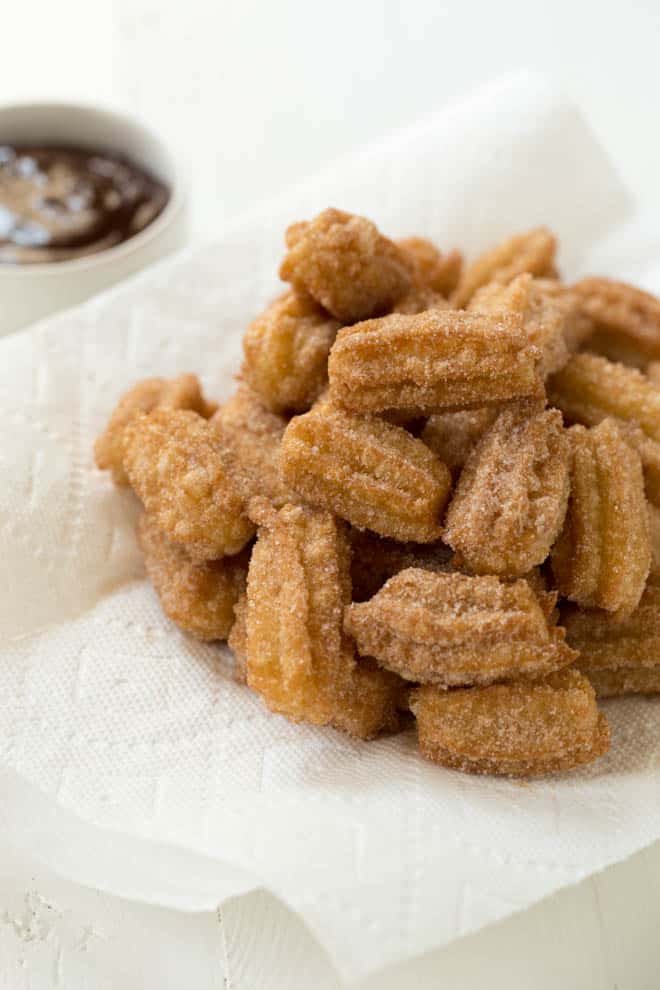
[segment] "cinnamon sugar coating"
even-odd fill
[[[565,645],[563,630],[549,623],[547,613],[526,581],[504,582],[493,576],[479,577],[409,568],[392,577],[370,601],[350,604],[345,613],[345,630],[354,637],[360,654],[375,657],[380,664],[408,680],[439,685],[444,688],[460,685],[488,684],[501,679],[517,677],[537,677],[570,664],[577,655]]]
[[[184,374],[172,379],[150,378],[140,381],[122,395],[112,414],[104,432],[97,438],[94,449],[96,464],[101,470],[110,470],[115,484],[125,486],[130,484],[123,465],[124,441],[124,429],[139,413],[148,413],[157,408],[170,409],[189,409],[208,419],[217,408],[217,404],[207,401],[203,396],[198,378],[191,374]]]
[[[455,249],[445,253],[441,251],[428,239],[415,236],[400,239],[396,242],[398,246],[404,253],[411,267],[411,272],[415,284],[427,287],[446,298],[454,291],[461,274],[463,263],[462,254]]]
[[[327,366],[328,356],[340,325],[310,297],[289,291],[277,299],[247,328],[243,343],[245,360],[242,369],[243,378],[260,397],[265,406],[275,413],[303,411],[310,408],[327,384]]]
[[[168,540],[148,513],[143,513],[138,523],[138,541],[143,554],[147,574],[159,597],[162,608],[166,615],[183,630],[202,640],[226,640],[234,620],[234,606],[245,589],[249,554],[244,553],[214,561],[195,562],[179,547]]]
[[[284,418],[269,411],[262,403],[258,395],[242,384],[230,399],[220,407],[210,421],[218,433],[220,450],[225,469],[246,503],[255,496],[265,496],[277,507],[296,499],[284,482],[280,468],[280,449],[287,423]]]
[[[552,553],[552,568],[557,587],[562,595],[586,607],[599,607],[626,619],[635,609],[643,592],[651,562],[649,525],[641,465],[639,455],[626,441],[614,420],[606,419],[590,431],[582,426],[574,426],[568,432],[571,445],[571,493],[564,527]]]
[[[604,278],[586,278],[572,286],[572,290],[579,300],[581,314],[591,325],[591,333],[588,339],[588,348],[615,360],[641,367],[651,360],[660,359],[660,300],[655,296],[628,284]]]
[[[260,529],[249,567],[247,602],[247,679],[250,686],[260,694],[269,708],[292,719],[332,725],[362,739],[397,726],[395,681],[384,672],[360,665],[342,628],[343,610],[350,600],[350,548],[346,526],[326,511],[288,505],[277,512],[262,505],[252,509],[260,519]]]
[[[598,711],[593,690],[588,680],[575,670],[563,670],[536,682],[518,682],[444,692],[432,686],[419,687],[412,693],[411,707],[416,717],[420,751],[429,759],[447,767],[475,774],[492,774],[516,777],[531,777],[566,771],[595,760],[609,750],[610,738],[606,719]]]
[[[466,306],[480,287],[493,282],[508,284],[520,274],[527,273],[539,277],[548,277],[554,274],[556,247],[556,239],[548,228],[541,226],[520,234],[510,237],[484,253],[464,269],[457,286],[451,298],[452,305],[458,308]]]
[[[428,419],[419,437],[449,468],[453,476],[457,477],[476,444],[498,416],[498,407],[483,407],[471,409],[433,414]]]
[[[393,409],[405,409],[419,414],[497,404],[521,397],[542,395],[541,354],[529,341],[523,329],[521,314],[485,314],[434,310],[410,316],[395,314],[379,319],[366,321],[341,330],[331,350],[329,362],[330,395],[337,404],[356,412],[376,412]]]
[[[590,353],[581,353],[573,356],[563,370],[548,382],[549,400],[563,411],[569,421],[595,426],[608,416],[615,419],[623,431],[628,441],[638,451],[644,468],[647,496],[655,504],[660,505],[660,389],[642,373],[637,370]]]
[[[223,467],[216,430],[208,421],[191,411],[161,409],[133,420],[125,429],[124,463],[130,483],[155,523],[169,540],[180,545],[194,560],[211,560],[239,552],[254,534],[254,527],[245,513],[243,499]]]
[[[287,484],[301,497],[314,505],[331,510],[357,527],[370,529],[382,535],[403,541],[433,542],[441,536],[441,517],[449,495],[451,480],[449,471],[426,446],[403,429],[373,417],[354,416],[326,402],[306,414],[291,420],[285,432],[281,453],[282,472]]]
[[[312,221],[294,224],[286,233],[288,252],[280,267],[280,277],[295,287],[303,289],[339,321],[348,324],[385,312],[412,287],[409,263],[402,250],[382,235],[370,220],[334,209],[326,209]]]
[[[567,642],[580,653],[576,666],[592,681],[599,698],[631,693],[657,693],[660,689],[660,586],[648,585],[639,604],[632,614],[622,621],[618,617],[599,610],[583,610],[569,605],[562,610],[562,620],[566,626]]]
[[[445,541],[462,556],[473,573],[521,576],[545,560],[563,525],[569,494],[569,447],[560,412],[556,410],[535,410],[527,404],[503,411],[470,453],[446,515]]]
[[[530,342],[541,350],[541,370],[544,377],[561,369],[568,360],[569,352],[564,333],[568,308],[566,302],[557,298],[544,287],[548,280],[536,280],[528,273],[523,273],[507,284],[491,282],[476,291],[468,306],[468,311],[488,313],[506,312],[521,313],[523,328]]]

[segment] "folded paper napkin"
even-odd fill
[[[607,704],[614,740],[610,756],[571,776],[528,783],[466,777],[423,761],[410,733],[363,745],[330,730],[295,725],[266,711],[258,697],[232,682],[226,650],[188,640],[161,615],[154,593],[145,581],[133,533],[135,502],[92,466],[92,445],[120,392],[141,376],[198,371],[209,394],[222,400],[233,388],[245,325],[278,289],[276,273],[286,224],[332,205],[371,216],[389,236],[418,233],[474,253],[513,231],[546,222],[560,235],[562,269],[572,277],[597,262],[603,272],[622,244],[615,233],[631,212],[628,196],[580,114],[537,77],[517,76],[327,169],[324,174],[248,217],[214,244],[194,248],[102,296],[0,344],[0,758],[3,769],[0,823],[18,838],[78,877],[123,894],[199,909],[254,887],[266,887],[300,914],[348,980],[450,941],[630,854],[660,836],[660,705],[637,698]],[[622,253],[633,263],[622,274],[642,278],[660,259],[629,236]]]

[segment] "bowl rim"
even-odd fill
[[[138,233],[118,244],[82,257],[49,262],[35,262],[27,264],[0,263],[0,280],[62,275],[71,272],[81,272],[120,260],[139,251],[161,236],[181,212],[185,203],[183,168],[174,154],[159,133],[144,122],[139,115],[116,109],[108,105],[79,101],[27,100],[0,104],[0,116],[6,112],[83,112],[113,119],[119,126],[140,131],[154,143],[169,161],[172,177],[167,182],[170,188],[170,195],[166,204],[159,216]]]

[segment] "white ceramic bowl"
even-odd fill
[[[187,233],[187,218],[182,176],[173,156],[158,137],[138,121],[113,111],[88,106],[57,103],[41,103],[0,107],[0,143],[54,143],[120,152],[152,173],[170,188],[170,199],[161,214],[138,234],[111,248],[80,258],[51,263],[17,264],[0,264],[0,337],[49,314],[80,302],[173,251],[185,242]]]

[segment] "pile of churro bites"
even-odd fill
[[[367,219],[330,209],[288,229],[280,275],[288,287],[245,331],[243,364],[234,394],[220,407],[204,396],[194,375],[141,381],[121,398],[95,448],[97,465],[134,490],[144,509],[137,530],[146,570],[167,615],[184,631],[205,641],[227,640],[235,656],[235,672],[274,712],[367,739],[399,730],[415,720],[420,751],[431,761],[472,773],[532,776],[571,769],[595,760],[609,748],[609,729],[596,699],[660,689],[660,301],[628,285],[596,277],[565,285],[556,269],[556,240],[546,227],[515,235],[469,263],[420,237],[390,241]]]

